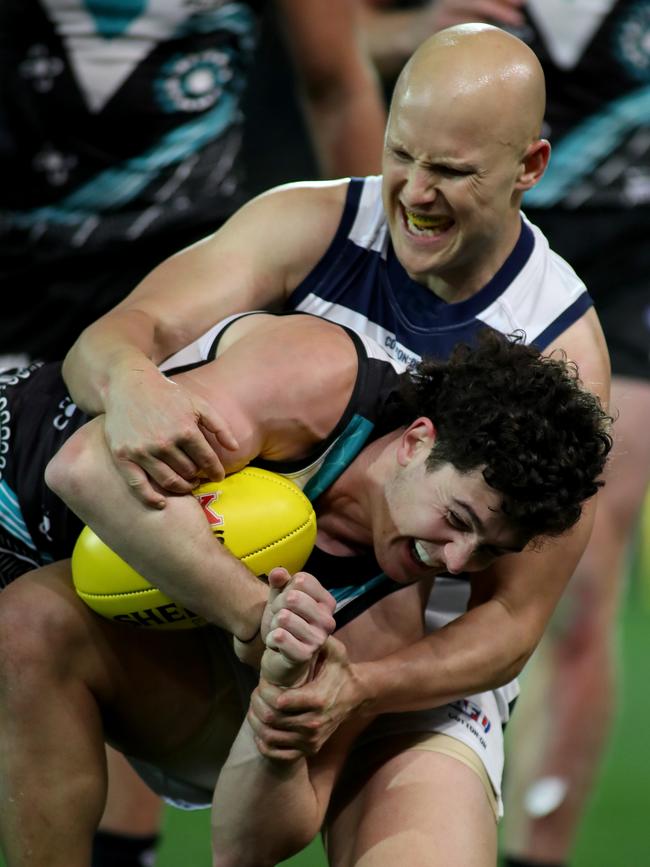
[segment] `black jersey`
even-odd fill
[[[36,364],[0,375],[0,574],[4,585],[33,567],[70,556],[82,523],[45,484],[44,474],[47,464],[65,442],[89,418],[73,402],[62,379],[60,363]],[[404,366],[393,360],[372,340],[346,328],[356,349],[358,364],[356,381],[346,408],[328,436],[315,446],[310,454],[298,460],[280,461],[258,460],[251,462],[293,479],[313,502],[334,482],[368,443],[385,432],[386,410],[397,391]],[[312,569],[326,587],[331,588],[341,611],[345,608],[345,617],[337,617],[339,625],[385,594],[399,587],[382,573],[372,556],[336,559],[316,550],[305,568]],[[216,356],[221,336],[237,317],[232,317],[213,328],[198,341],[169,360],[165,366],[168,375],[212,361]]]

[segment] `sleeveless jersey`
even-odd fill
[[[551,161],[542,181],[525,195],[523,207],[550,208],[631,208],[641,205],[650,206],[650,14],[649,0],[588,0],[578,3],[567,0],[526,0],[526,25],[512,32],[530,45],[542,63],[547,82],[546,135],[554,148]]]
[[[89,418],[72,402],[61,376],[60,364],[37,364],[28,368],[0,375],[0,500],[0,573],[6,583],[30,568],[70,556],[82,523],[44,483],[44,473],[48,462],[64,443]],[[365,446],[385,430],[381,426],[382,410],[398,386],[402,365],[393,361],[371,340],[346,329],[355,345],[358,362],[356,382],[343,414],[328,436],[317,445],[309,455],[294,461],[257,460],[252,463],[291,478],[313,502],[335,481]],[[305,568],[314,571],[337,599],[337,622],[339,627],[378,599],[401,586],[387,578],[372,555],[344,558],[329,555],[316,549]],[[168,360],[163,368],[169,376],[216,359],[220,339],[230,324],[239,317],[235,316],[219,323],[194,344]]]
[[[5,166],[0,187],[0,251],[6,242],[6,255],[16,252],[46,260],[64,249],[92,254],[113,244],[167,231],[192,219],[217,224],[242,202],[233,166],[240,147],[242,117],[239,104],[256,44],[259,19],[265,0],[147,0],[115,3],[86,0],[3,0],[0,16],[0,162]]]
[[[396,257],[391,243],[381,198],[381,176],[351,180],[341,221],[329,249],[308,276],[289,297],[288,304],[294,309],[319,315],[370,336],[392,357],[408,365],[425,355],[446,358],[458,341],[472,342],[478,330],[487,326],[504,333],[524,331],[527,342],[534,343],[542,350],[585,313],[592,303],[586,288],[568,264],[550,250],[542,233],[522,216],[520,237],[512,252],[494,277],[477,293],[465,301],[448,304],[408,276]]]
[[[306,496],[313,502],[335,481],[365,446],[385,430],[379,430],[383,408],[397,388],[399,375],[405,369],[403,363],[391,359],[373,340],[345,327],[357,350],[358,366],[357,378],[348,406],[330,435],[317,446],[311,455],[296,461],[279,461],[254,460],[250,464],[271,470],[291,479],[302,488]],[[315,547],[303,569],[315,574],[336,600],[335,619],[339,628],[379,599],[402,587],[383,573],[372,554],[346,557],[333,556]],[[161,367],[168,375],[191,368],[202,362],[216,357],[221,336],[232,322],[240,318],[242,314],[235,314],[212,328],[196,341],[167,360]]]
[[[446,358],[459,340],[471,343],[478,331],[487,326],[506,334],[523,330],[527,341],[544,349],[593,305],[584,285],[567,263],[550,250],[544,235],[521,214],[521,233],[513,251],[489,283],[469,299],[450,305],[411,279],[400,264],[393,251],[381,197],[381,176],[351,180],[340,225],[325,255],[292,294],[287,303],[298,310],[317,314],[371,336],[389,355],[410,366],[424,355]],[[465,612],[469,598],[468,575],[438,576],[427,605],[427,625],[432,631],[440,628]],[[519,694],[516,680],[493,691],[504,723],[508,718],[508,705]]]

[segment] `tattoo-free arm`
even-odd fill
[[[331,178],[380,173],[386,114],[378,80],[361,38],[358,13],[355,2],[343,0],[278,0],[288,48],[292,56],[298,77],[299,90],[322,176]]]

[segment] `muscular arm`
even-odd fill
[[[288,47],[292,55],[297,72],[304,107],[318,160],[325,178],[372,174],[380,171],[384,129],[386,117],[382,97],[373,67],[365,53],[359,35],[356,4],[347,0],[276,0],[282,12]]]
[[[103,417],[99,416],[87,424],[70,439],[47,467],[46,482],[78,516],[94,530],[106,544],[114,550],[136,570],[173,599],[244,640],[256,632],[267,595],[266,586],[216,541],[196,499],[191,495],[170,497],[165,510],[150,509],[128,494],[125,484],[115,469],[103,436]]]
[[[155,269],[122,303],[84,331],[64,360],[63,375],[75,402],[90,414],[106,413],[106,438],[123,477],[143,502],[161,507],[166,503],[161,491],[154,488],[140,466],[144,458],[155,453],[167,468],[153,479],[164,489],[176,493],[187,493],[198,470],[209,478],[220,478],[221,467],[213,450],[208,445],[199,425],[211,430],[221,429],[221,419],[205,403],[170,385],[155,366],[207,330],[212,325],[231,313],[264,308],[281,301],[308,273],[324,253],[338,225],[347,187],[346,182],[279,188],[247,204],[214,235],[168,259]],[[138,403],[137,419],[130,410],[136,395]],[[180,451],[185,458],[180,465],[172,456]]]
[[[353,390],[357,374],[357,355],[353,342],[340,327],[310,316],[277,317],[264,314],[245,318],[231,326],[227,348],[217,359],[178,375],[190,393],[221,406],[238,438],[238,449],[228,451],[214,445],[228,472],[240,469],[256,457],[285,460],[303,457],[335,428]],[[51,461],[47,471],[47,483],[81,519],[133,567],[172,598],[244,639],[255,633],[267,588],[215,541],[199,505],[191,494],[170,497],[164,510],[151,509],[129,495],[128,488],[115,467],[104,437],[104,416],[99,416],[77,431]],[[132,410],[138,413],[138,403],[133,401]],[[320,400],[323,392],[329,396],[327,401]]]
[[[367,716],[346,721],[316,756],[291,755],[281,752],[264,756],[258,751],[254,730],[247,719],[242,726],[216,787],[213,803],[214,865],[218,867],[236,864],[240,867],[273,865],[307,845],[322,826],[333,787],[354,741],[369,721]],[[267,608],[275,611],[261,668],[261,678],[289,691],[304,677],[305,660],[313,661],[322,647],[326,658],[340,655],[343,644],[309,628],[304,619],[294,614],[295,605],[279,596]],[[371,655],[379,658],[390,649],[409,643],[422,632],[423,594],[413,585],[396,594],[400,603],[375,606],[340,631],[339,636],[348,648],[352,658]],[[272,657],[282,657],[284,665],[278,667]],[[319,589],[317,583],[310,588],[310,594]]]
[[[563,537],[546,542],[540,550],[504,557],[488,571],[473,575],[470,611],[415,644],[396,651],[380,662],[340,662],[331,683],[324,678],[283,696],[269,688],[264,691],[258,706],[260,714],[276,711],[267,721],[290,735],[280,741],[270,734],[267,742],[316,751],[342,720],[354,714],[406,711],[434,706],[506,683],[518,674],[534,649],[586,545],[592,526],[595,501],[589,502],[578,525]],[[597,317],[590,311],[548,348],[549,352],[562,348],[578,364],[584,385],[597,393],[606,406],[609,394],[609,362]],[[335,702],[326,691],[336,689]],[[267,729],[259,729],[265,737]]]
[[[373,711],[413,709],[445,703],[456,698],[502,685],[517,675],[534,650],[556,605],[575,569],[590,537],[596,505],[595,499],[586,504],[579,524],[561,538],[546,541],[540,550],[503,558],[490,571],[473,577],[470,610],[464,615],[425,639],[422,643],[396,656],[391,664],[379,666],[372,664],[358,674],[364,684],[365,698],[361,700]],[[596,313],[590,310],[545,350],[549,354],[560,350],[577,364],[583,385],[598,395],[606,408],[609,400],[610,372],[608,353]],[[418,682],[427,683],[426,670],[436,673],[428,678],[428,705],[424,694],[416,697],[412,687]]]

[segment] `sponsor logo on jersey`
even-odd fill
[[[491,728],[491,721],[478,705],[466,699],[450,703],[453,707],[470,720],[477,723],[482,728],[485,733],[489,732]]]

